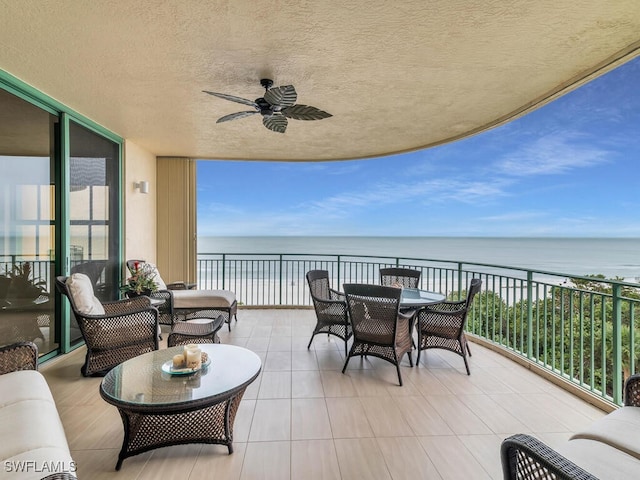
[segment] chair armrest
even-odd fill
[[[142,310],[151,307],[149,297],[143,296],[139,296],[115,301],[106,302],[102,302],[103,307],[105,310],[105,315],[109,316],[113,314],[118,314]],[[88,318],[94,317],[92,315],[85,316]]]
[[[343,293],[336,290],[330,288],[329,290],[330,294],[330,299],[333,300],[346,301],[346,297]]]
[[[66,472],[62,472],[58,473],[52,474],[42,478],[41,480],[77,480],[77,477],[70,473]]]
[[[624,395],[624,406],[631,406],[640,407],[640,374],[634,374],[629,377],[625,382]]]
[[[21,370],[38,370],[38,350],[36,345],[31,342],[20,342],[9,345],[0,348],[0,374],[3,374]]]
[[[572,462],[534,437],[523,434],[518,434],[507,438],[502,442],[501,449],[502,468],[505,480],[531,480],[550,479],[554,478],[560,480],[598,480],[597,478]]]

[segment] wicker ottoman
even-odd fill
[[[224,315],[219,315],[216,319],[208,318],[199,318],[191,320],[177,322],[173,325],[172,330],[167,339],[168,347],[179,345],[184,345],[192,343],[220,343],[220,339],[217,333],[225,322]]]

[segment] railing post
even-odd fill
[[[533,278],[533,274],[531,271],[527,271],[527,338],[527,356],[530,360],[533,356],[533,284],[532,286]]]
[[[222,254],[222,290],[225,290],[226,262],[226,254]]]
[[[622,327],[622,318],[621,285],[617,284],[612,284],[612,320],[613,324],[612,339],[612,350],[613,369],[612,376],[613,400],[616,405],[622,405],[622,386],[623,378],[622,371],[623,367],[622,362]]]
[[[463,265],[460,261],[458,264],[458,285],[457,292],[458,300],[462,300],[462,281],[463,283],[462,274],[462,265]]]
[[[281,253],[279,256],[279,304],[282,305],[282,296],[283,290],[282,292],[283,286],[283,256]]]
[[[341,284],[341,257],[339,254],[337,257],[337,281],[336,290],[342,291]]]

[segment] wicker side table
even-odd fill
[[[220,339],[217,333],[225,322],[224,315],[219,315],[216,319],[208,318],[200,318],[189,320],[176,322],[173,326],[167,340],[168,347],[193,343],[220,343]]]

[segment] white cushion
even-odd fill
[[[74,273],[68,278],[66,282],[69,293],[72,298],[78,312],[85,315],[104,315],[105,311],[101,303],[94,294],[92,282],[87,275],[80,273]]]
[[[571,439],[587,439],[602,442],[635,457],[640,460],[640,407],[628,406],[614,411],[598,420],[584,430],[573,435]]]
[[[0,435],[4,440],[0,453],[1,467],[0,478],[40,479],[48,474],[63,471],[75,471],[75,465],[70,454],[64,430],[57,411],[55,403],[44,377],[37,371],[29,370],[0,375]],[[33,462],[34,468],[18,471],[9,471],[10,468],[19,468],[20,462]]]
[[[183,308],[187,309],[194,308],[199,308],[203,309],[210,308],[229,308],[236,300],[235,294],[231,291],[225,290],[172,290],[174,301],[174,308]]]
[[[558,448],[558,452],[574,463],[598,478],[603,479],[636,479],[640,478],[640,462],[634,457],[624,452],[604,443],[598,441],[583,439],[575,439],[564,443]]]
[[[147,264],[151,267],[152,271],[155,275],[154,279],[157,286],[158,290],[167,290],[167,288],[166,284],[161,277],[159,272],[157,268],[154,264]]]

